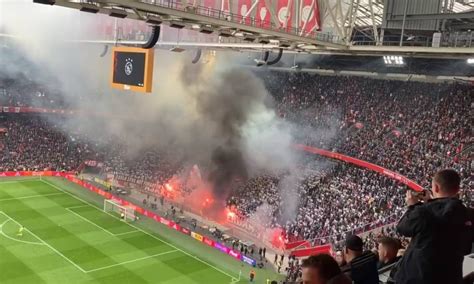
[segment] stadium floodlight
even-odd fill
[[[93,4],[87,3],[82,3],[81,6],[80,11],[84,12],[93,13],[95,14],[99,12],[99,7]]]
[[[170,51],[180,53],[185,51],[185,49],[178,46],[176,46],[172,48],[168,51]]]
[[[404,65],[406,65],[405,64],[404,60],[402,56],[396,56],[390,55],[392,56],[383,56],[384,63],[388,66],[400,67]]]
[[[233,34],[229,31],[225,30],[222,30],[218,32],[219,36],[224,37],[231,37],[232,35]]]
[[[33,0],[34,3],[36,3],[50,5],[54,5],[55,3],[55,1],[53,0]]]
[[[200,33],[207,34],[212,34],[213,32],[213,31],[212,27],[206,26],[201,26],[199,29]]]
[[[474,58],[468,58],[467,60],[467,64],[474,64]]]
[[[258,39],[258,43],[263,44],[268,44],[270,43],[270,39],[263,37],[262,37]]]
[[[148,17],[147,15],[146,23],[154,25],[160,25],[162,22],[161,18],[154,16],[149,15]]]
[[[279,47],[283,48],[287,48],[291,47],[291,43],[285,41],[281,41],[280,39],[279,46]]]
[[[253,42],[256,40],[256,36],[252,34],[248,33],[244,33],[243,38],[244,41]]]
[[[182,29],[186,26],[185,25],[183,22],[174,21],[170,21],[170,25],[169,26],[173,28]]]
[[[122,18],[122,19],[127,17],[128,13],[126,11],[119,9],[112,8],[109,13],[109,16],[118,18]]]

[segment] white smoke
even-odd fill
[[[80,110],[103,115],[71,117],[63,126],[65,133],[84,133],[95,142],[102,142],[102,137],[117,137],[116,142],[127,145],[131,156],[151,147],[166,149],[172,147],[177,156],[176,160],[185,159],[190,163],[212,167],[212,159],[216,149],[236,150],[242,158],[246,173],[251,176],[263,171],[277,171],[294,169],[298,159],[291,147],[295,127],[281,120],[268,103],[269,97],[262,82],[249,70],[241,68],[235,61],[231,62],[223,51],[209,63],[195,66],[190,64],[191,58],[188,53],[176,54],[168,51],[156,50],[155,59],[153,93],[148,95],[109,89],[111,56],[99,57],[103,50],[103,44],[88,44],[72,42],[78,39],[96,38],[102,16],[89,14],[66,8],[35,4],[30,0],[0,0],[0,31],[15,37],[1,40],[8,46],[10,55],[7,59],[4,52],[0,59],[2,75],[29,72],[29,76],[54,89],[59,89],[68,105]],[[288,215],[294,215],[298,201],[290,189],[294,184],[292,179],[285,183],[284,197],[289,200]],[[217,175],[230,178],[237,173],[221,170],[226,167],[235,169],[235,155],[231,154],[230,162],[217,164]],[[25,64],[24,56],[31,65]]]

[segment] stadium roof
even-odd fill
[[[92,1],[68,0],[34,0],[34,2],[78,9],[85,12],[106,14],[115,17],[137,20],[153,24],[163,24],[179,28],[184,28],[216,35],[217,41],[212,40],[193,44],[201,47],[259,51],[277,49],[282,49],[286,52],[327,53],[358,55],[378,55],[387,53],[410,56],[450,56],[466,58],[474,57],[474,34],[469,29],[466,34],[457,35],[463,40],[453,39],[451,34],[442,38],[439,46],[433,46],[434,38],[433,33],[443,22],[443,27],[452,22],[463,28],[471,26],[474,28],[474,0],[418,0],[424,3],[416,13],[406,14],[407,21],[411,23],[419,22],[421,36],[413,32],[412,24],[410,33],[398,30],[391,28],[392,39],[388,39],[383,27],[388,20],[400,26],[404,16],[398,12],[391,15],[392,19],[383,18],[387,3],[395,0],[325,0],[311,1],[309,14],[301,9],[301,13],[295,12],[291,16],[292,25],[288,19],[288,15],[282,17],[281,11],[285,8],[297,11],[301,8],[296,4],[302,1],[287,1],[253,0],[252,7],[246,7],[246,13],[242,12],[240,1],[212,0],[190,1],[110,0]],[[303,17],[314,14],[319,22],[310,29]],[[429,12],[433,1],[441,3],[441,11],[436,13]],[[267,5],[265,19],[259,19],[263,14],[259,5]],[[283,7],[280,2],[288,3],[288,7]],[[213,7],[203,5],[213,2]],[[428,27],[422,23],[434,23]],[[187,42],[187,46],[192,46],[193,42]],[[302,21],[306,23],[302,26],[298,26]],[[97,42],[109,43],[105,40]],[[121,39],[111,41],[116,43]],[[135,44],[131,40],[128,44]],[[127,44],[125,40],[120,43]]]

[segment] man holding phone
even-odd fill
[[[432,192],[426,191],[423,195],[407,192],[406,199],[408,209],[397,225],[397,230],[401,235],[411,238],[411,242],[399,264],[398,271],[395,277],[397,284],[409,284],[413,283],[424,284],[450,283],[455,284],[462,283],[462,267],[464,256],[470,252],[472,240],[472,211],[464,206],[458,198],[460,187],[460,176],[455,170],[447,169],[436,173],[432,181]]]

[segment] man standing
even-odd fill
[[[449,169],[437,172],[432,181],[432,198],[423,203],[419,201],[421,197],[407,191],[406,200],[408,209],[397,225],[397,230],[402,236],[410,237],[411,241],[401,261],[395,278],[397,284],[409,284],[413,283],[422,284],[455,284],[462,283],[462,267],[464,255],[469,253],[472,240],[472,222],[470,212],[458,198],[460,187],[460,176],[456,171]]]
[[[256,273],[255,272],[253,269],[250,271],[249,279],[251,283],[253,283],[255,278]]]
[[[352,279],[353,283],[358,284],[378,284],[379,282],[377,267],[377,258],[375,254],[370,251],[365,251],[364,253],[363,246],[364,246],[363,241],[361,238],[355,235],[350,235],[346,237],[344,253],[344,259],[348,263],[341,268],[342,272]]]
[[[399,240],[389,237],[383,237],[378,240],[378,257],[379,255],[378,269],[388,266],[398,261],[401,257],[402,256],[397,256],[398,251],[400,248],[400,244]]]
[[[22,226],[21,225],[17,233],[17,236],[22,237],[23,235],[24,227]]]

